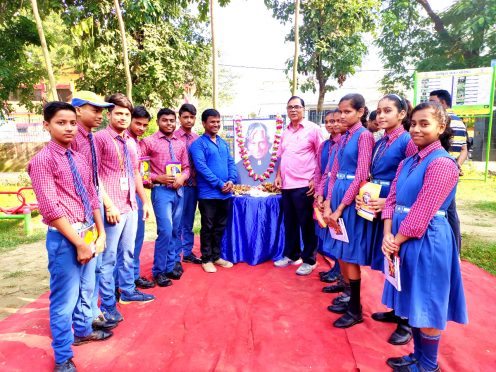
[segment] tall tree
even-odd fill
[[[382,90],[389,92],[402,92],[413,85],[413,69],[424,71],[480,67],[489,66],[496,53],[496,0],[458,0],[444,12],[436,13],[432,8],[428,0],[388,0],[383,2],[380,19],[381,32],[376,42],[380,49],[385,68],[389,70],[381,81]]]
[[[126,94],[128,98],[132,101],[132,82],[129,64],[127,41],[124,22],[120,5],[119,0],[114,0],[114,5],[116,14],[118,21],[122,46],[121,44],[123,58],[124,70],[126,78]]]
[[[307,79],[301,86],[302,91],[318,91],[318,100],[317,111],[322,111],[326,92],[337,89],[336,83],[341,86],[347,76],[354,73],[356,67],[361,65],[362,59],[368,50],[362,39],[364,33],[374,30],[374,14],[379,4],[378,0],[309,0],[301,3],[301,13],[303,17],[303,24],[299,27],[301,56],[298,61],[298,69]],[[294,1],[270,0],[265,0],[265,5],[272,9],[275,17],[284,23],[292,20],[294,9]],[[294,33],[292,30],[286,39],[292,41],[294,40]],[[288,59],[288,70],[292,68],[293,61]]]

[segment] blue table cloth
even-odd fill
[[[234,263],[243,262],[253,265],[269,260],[276,260],[282,258],[284,247],[284,227],[280,195],[273,195],[266,197],[254,197],[243,195],[232,198],[232,205],[221,247],[221,253],[222,257]]]

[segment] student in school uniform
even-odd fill
[[[448,320],[463,324],[468,322],[465,298],[455,237],[446,216],[446,211],[455,196],[459,172],[457,164],[447,151],[450,144],[451,131],[447,113],[438,103],[427,102],[416,106],[412,113],[410,132],[413,141],[418,147],[418,153],[406,159],[400,163],[382,214],[384,222],[384,235],[382,250],[387,259],[391,260],[393,255],[399,255],[400,262],[401,291],[397,291],[389,281],[385,282],[382,300],[383,304],[394,310],[397,316],[408,318],[413,331],[414,347],[413,354],[397,358],[388,358],[387,363],[396,371],[441,371],[437,362],[440,337]]]
[[[105,100],[113,105],[108,112],[109,126],[95,134],[96,149],[99,153],[99,176],[104,188],[102,194],[105,211],[105,217],[104,224],[107,237],[106,242],[106,248],[102,256],[100,284],[101,309],[105,319],[113,321],[122,321],[123,317],[116,307],[116,289],[114,277],[114,268],[118,264],[118,276],[120,295],[119,303],[126,304],[133,302],[148,302],[156,299],[153,295],[137,291],[134,281],[134,246],[137,229],[138,210],[136,199],[137,193],[143,202],[143,215],[146,220],[149,214],[149,202],[144,190],[136,156],[128,144],[130,140],[126,130],[130,124],[133,107],[128,98],[120,93],[116,93]]]
[[[101,186],[98,177],[98,167],[99,155],[96,149],[93,131],[101,125],[103,118],[103,111],[108,108],[114,105],[104,101],[101,97],[90,91],[79,91],[74,93],[71,103],[76,108],[78,132],[71,144],[71,149],[83,155],[91,169],[92,179],[101,202],[101,197],[100,190]],[[83,302],[89,301],[91,305],[93,321],[93,327],[96,329],[111,329],[116,327],[118,323],[105,320],[98,306],[99,285],[101,260],[102,256],[100,253],[93,261],[91,265],[85,265],[84,270],[95,270],[95,283],[87,282],[82,283],[81,297]],[[102,202],[100,212],[103,217]],[[89,288],[84,287],[89,286]]]
[[[183,202],[183,185],[189,177],[189,161],[186,146],[174,133],[176,126],[176,114],[172,109],[162,108],[157,114],[157,122],[159,129],[156,133],[144,139],[140,143],[142,155],[150,157],[150,178],[153,183],[152,196],[152,203],[156,218],[158,235],[155,243],[154,260],[152,270],[152,274],[157,284],[161,287],[166,287],[172,285],[171,279],[180,280],[183,270],[180,261],[181,242],[179,229],[181,221]],[[181,168],[178,175],[171,168],[173,163],[179,164]]]
[[[371,245],[372,256],[371,269],[384,271],[384,256],[381,248],[382,244],[384,224],[381,218],[381,213],[399,164],[403,159],[414,154],[418,151],[416,146],[411,139],[410,133],[405,130],[409,123],[411,108],[403,98],[395,94],[388,94],[379,101],[376,113],[377,127],[384,132],[384,136],[375,143],[370,170],[370,181],[381,186],[380,194],[378,199],[370,199],[367,206],[373,209],[376,215],[367,234],[367,240]],[[395,345],[402,345],[408,343],[411,339],[411,330],[408,324],[408,319],[402,319],[394,315],[394,311],[371,314],[373,319],[378,321],[396,323],[397,328],[387,341]],[[362,202],[361,197],[357,196],[356,201],[356,210],[360,209]]]
[[[324,208],[324,218],[331,228],[337,228],[338,219],[342,218],[349,237],[349,243],[334,239],[330,240],[329,252],[339,260],[342,274],[346,283],[350,285],[350,297],[348,303],[340,303],[329,306],[327,310],[344,315],[334,322],[334,326],[340,328],[347,328],[363,321],[360,299],[361,276],[360,265],[370,265],[370,245],[365,242],[366,230],[369,226],[369,222],[356,214],[355,205],[355,197],[359,192],[360,184],[368,178],[374,140],[373,135],[363,127],[362,122],[366,118],[364,97],[359,94],[348,94],[341,99],[338,106],[341,120],[341,127],[347,130],[342,134],[330,177],[328,193]],[[342,285],[336,284],[336,291],[343,291]]]
[[[200,264],[203,262],[192,252],[194,241],[194,237],[193,228],[198,199],[198,193],[193,162],[189,154],[190,176],[183,187],[184,197],[180,233],[182,248],[182,262],[187,263]],[[194,105],[186,103],[179,108],[179,117],[180,127],[176,130],[175,135],[185,144],[188,151],[189,151],[191,144],[200,136],[192,130],[195,124],[197,110]]]
[[[138,194],[136,198],[138,206],[138,223],[134,249],[134,280],[137,288],[146,289],[153,288],[156,284],[140,274],[140,256],[144,240],[145,230],[145,222],[143,218],[143,203]],[[131,116],[131,122],[127,130],[130,139],[129,144],[132,150],[135,151],[137,158],[140,162],[141,167],[141,156],[142,156],[139,144],[141,138],[147,130],[151,117],[150,113],[142,106],[137,106],[133,108]]]
[[[112,332],[104,330],[93,330],[90,303],[84,303],[85,309],[81,308],[80,288],[85,280],[94,283],[95,277],[94,264],[92,270],[85,270],[85,266],[94,261],[95,252],[104,251],[105,235],[96,188],[93,182],[91,169],[82,155],[70,149],[70,145],[77,132],[76,110],[70,104],[62,102],[48,102],[44,108],[44,128],[50,133],[51,141],[28,163],[28,171],[44,223],[48,225],[46,244],[48,255],[48,267],[50,274],[50,327],[53,341],[52,345],[55,357],[55,371],[76,371],[71,345],[77,346],[88,342],[104,340],[112,336]],[[93,243],[83,240],[83,231],[94,225],[99,235]]]
[[[324,141],[320,146],[317,155],[317,165],[314,178],[315,192],[315,204],[322,213],[324,209],[324,199],[327,194],[328,188],[328,175],[334,161],[336,149],[338,145],[340,137],[340,122],[338,110],[336,109],[327,113],[324,120],[326,129],[330,135],[329,139]],[[329,232],[328,228],[321,228],[316,222],[316,232],[319,240],[318,247],[318,251],[334,259],[334,265],[329,271],[319,272],[320,280],[327,283],[335,282],[340,276],[339,261],[331,256],[325,250],[324,242],[329,238]]]

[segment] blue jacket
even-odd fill
[[[232,193],[222,193],[221,190],[226,182],[231,181],[235,184],[237,177],[237,173],[234,161],[230,153],[229,146],[225,140],[217,135],[215,144],[208,135],[204,134],[197,139],[191,144],[190,151],[195,167],[199,199],[226,199],[232,197]]]

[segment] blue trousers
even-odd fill
[[[179,232],[183,203],[183,198],[177,194],[176,190],[162,186],[152,188],[151,198],[157,224],[157,238],[155,244],[154,259],[152,271],[153,276],[163,273],[172,272],[180,254],[181,246]]]
[[[196,186],[183,186],[184,193],[184,197],[182,214],[180,230],[181,241],[181,245],[183,256],[187,256],[191,255],[193,247],[194,241],[194,237],[193,228],[198,199],[197,188]]]
[[[114,269],[117,263],[119,287],[123,293],[131,293],[135,291],[134,276],[134,244],[137,227],[137,222],[138,214],[136,210],[120,215],[120,222],[116,224],[110,224],[105,220],[104,226],[106,233],[106,248],[102,255],[102,261],[100,269],[100,286],[101,306],[105,308],[112,308],[116,304],[115,291]]]
[[[138,212],[137,231],[135,240],[134,251],[134,279],[137,280],[140,276],[140,255],[142,248],[144,240],[145,230],[145,222],[143,219],[143,202],[137,194],[136,198],[138,206]]]
[[[102,257],[102,253],[95,258],[96,263],[95,264],[95,284],[92,296],[91,306],[94,320],[96,319],[101,313],[98,303],[101,273]],[[101,217],[105,221],[104,207],[102,199],[101,194],[99,194],[100,208]]]
[[[74,340],[72,329],[74,325],[74,333],[79,336],[88,336],[92,331],[92,320],[91,313],[87,314],[82,313],[80,302],[81,290],[81,281],[91,280],[90,276],[94,276],[94,270],[86,270],[86,265],[82,265],[77,262],[77,254],[76,249],[60,232],[48,230],[46,240],[46,246],[48,254],[48,268],[50,275],[50,303],[49,307],[50,317],[50,327],[52,335],[52,344],[56,363],[61,363],[74,356],[71,347]]]

